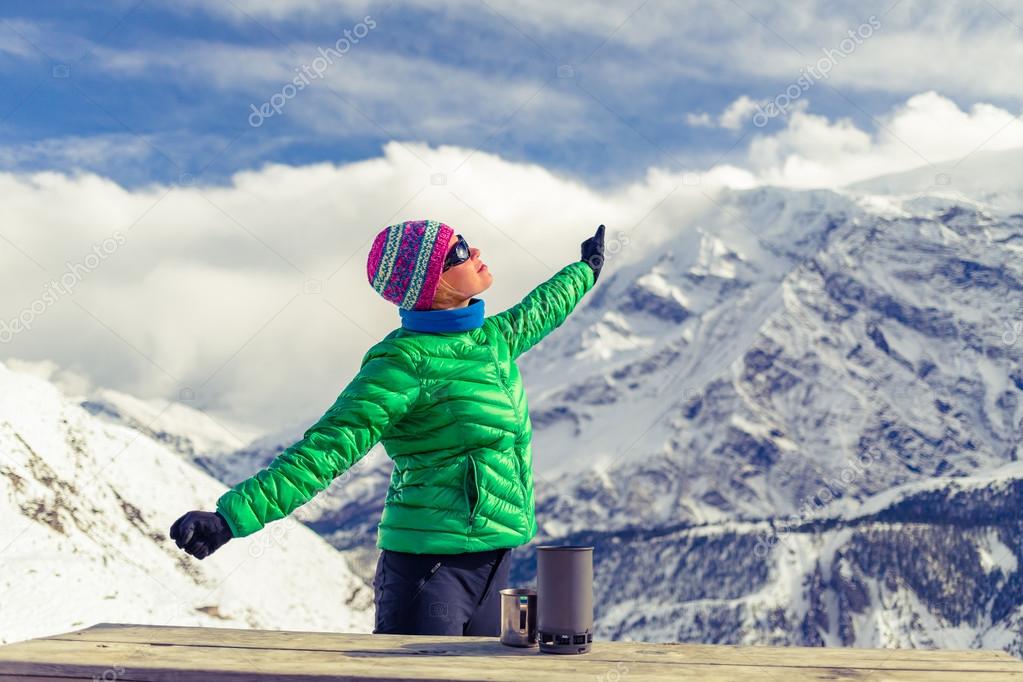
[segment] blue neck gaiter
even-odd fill
[[[481,327],[484,320],[484,300],[472,297],[465,307],[440,310],[413,310],[398,308],[403,328],[414,331],[437,332],[464,331]]]

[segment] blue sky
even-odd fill
[[[926,180],[978,153],[1023,147],[1019,72],[1023,59],[1023,6],[1006,0],[771,3],[751,0],[658,1],[428,0],[388,3],[351,0],[110,0],[92,3],[8,1],[0,10],[0,207],[0,360],[59,379],[73,392],[106,386],[148,399],[178,400],[183,395],[219,423],[264,430],[311,422],[354,374],[365,349],[400,323],[396,311],[367,286],[364,263],[369,241],[383,226],[430,217],[450,224],[481,249],[496,282],[484,295],[489,313],[504,309],[578,255],[579,244],[601,223],[632,238],[616,267],[694,229],[717,208],[715,192],[769,185],[791,188],[835,188],[884,174],[920,168]],[[76,271],[73,290],[54,297],[48,283]],[[94,267],[72,270],[104,243],[113,250]],[[303,73],[303,88],[287,89]],[[18,319],[31,326],[11,333]]]
[[[133,0],[97,3],[6,2],[0,27],[0,62],[6,86],[0,95],[2,169],[84,168],[131,187],[151,182],[174,182],[182,174],[225,183],[232,173],[270,161],[298,165],[321,161],[342,162],[375,157],[387,140],[410,140],[485,150],[604,186],[640,176],[652,165],[679,171],[744,159],[751,137],[784,129],[787,117],[779,116],[764,126],[723,127],[694,124],[686,117],[704,112],[717,117],[742,95],[754,100],[775,98],[828,48],[836,49],[848,32],[876,17],[878,28],[801,97],[809,112],[834,120],[847,117],[859,130],[876,131],[878,118],[912,95],[932,88],[964,109],[979,99],[1018,114],[1020,93],[978,54],[938,63],[960,49],[992,49],[969,43],[970,36],[1003,45],[1001,61],[1020,59],[1021,11],[1003,0],[942,7],[910,0],[856,3],[801,3],[791,6],[747,1],[572,3],[560,8],[533,2],[351,2],[214,0],[171,3]],[[269,101],[296,73],[368,17],[372,22],[344,53],[258,127],[250,125],[251,107]],[[896,39],[907,49],[892,51]]]

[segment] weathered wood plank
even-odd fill
[[[693,663],[745,662],[752,665],[818,666],[829,665],[858,668],[878,667],[883,663],[895,661],[905,668],[960,670],[986,669],[995,670],[1023,670],[1023,662],[1000,650],[952,650],[884,649],[829,647],[780,647],[669,643],[609,642],[594,642],[592,651],[581,656],[591,660]],[[394,655],[413,655],[419,653],[490,656],[497,655],[524,656],[537,655],[537,651],[503,646],[493,637],[446,637],[356,634],[291,631],[265,631],[230,628],[212,628],[177,626],[153,626],[103,623],[72,633],[56,635],[49,638],[85,641],[208,645],[345,652],[390,651]]]
[[[315,650],[305,651],[214,646],[133,644],[41,639],[0,647],[0,679],[33,679],[31,675],[72,678],[106,677],[125,682],[175,682],[182,679],[198,679],[216,682],[268,679],[295,681],[328,680],[390,681],[399,679],[426,680],[487,681],[543,678],[571,681],[623,678],[656,682],[718,681],[742,679],[794,682],[841,679],[904,682],[962,682],[965,671],[887,669],[879,670],[825,667],[754,666],[725,662],[709,663],[687,662],[666,664],[643,661],[599,661],[580,656],[535,655],[531,656],[419,655],[394,657],[385,651],[339,652]],[[970,671],[970,682],[1023,680],[1023,672]]]

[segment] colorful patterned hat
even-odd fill
[[[448,246],[454,230],[446,224],[432,220],[406,221],[389,226],[377,235],[370,250],[367,265],[367,276],[372,287],[386,299],[404,309],[427,310],[431,308],[446,257]]]

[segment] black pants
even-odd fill
[[[455,554],[419,554],[382,550],[379,558],[373,583],[375,594],[375,634],[416,634],[500,636],[500,589],[507,588],[511,554],[509,547],[490,551]]]

